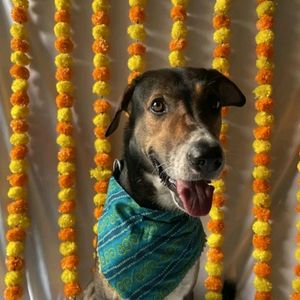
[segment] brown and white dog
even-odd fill
[[[129,111],[129,118],[124,137],[124,154],[123,159],[116,171],[119,183],[140,206],[152,209],[167,210],[180,210],[193,217],[199,217],[208,214],[211,208],[212,202],[213,187],[209,184],[210,180],[218,176],[224,164],[224,155],[218,139],[220,133],[221,119],[221,108],[225,106],[242,106],[245,102],[245,97],[236,85],[230,80],[217,71],[200,68],[173,68],[148,71],[133,81],[125,91],[121,104],[107,132],[107,136],[113,133],[118,126],[122,111]],[[110,286],[100,271],[96,273],[94,282],[87,288],[84,299],[121,299],[118,295]],[[166,299],[191,299],[199,268],[199,260],[193,267],[189,270],[180,284]]]

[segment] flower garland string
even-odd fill
[[[10,187],[8,191],[8,198],[11,200],[7,206],[8,215],[7,220],[7,224],[9,228],[6,233],[6,238],[8,242],[6,248],[6,263],[7,271],[4,277],[5,287],[3,298],[6,300],[20,300],[24,292],[22,287],[25,262],[23,256],[25,245],[26,231],[30,222],[27,212],[27,187],[28,183],[27,166],[27,156],[29,139],[27,118],[29,111],[28,105],[29,99],[27,92],[28,87],[29,71],[26,66],[30,63],[29,53],[28,34],[27,29],[25,26],[28,20],[28,8],[29,4],[28,0],[12,0],[13,7],[11,11],[12,23],[10,28],[12,53],[10,59],[13,64],[10,70],[10,74],[13,79],[11,87],[12,91],[10,101],[12,105],[11,112],[12,120],[10,124],[12,131],[10,138],[10,142],[12,146],[10,153],[10,160],[9,168],[11,173],[8,177]]]
[[[217,300],[222,299],[222,290],[223,284],[222,279],[224,254],[222,248],[224,237],[224,215],[223,208],[225,201],[225,182],[226,170],[224,170],[219,179],[213,181],[214,191],[212,207],[210,213],[209,212],[210,219],[207,224],[208,230],[211,232],[207,239],[208,248],[207,255],[207,261],[205,265],[205,269],[208,275],[204,283],[207,290],[205,295],[205,299],[210,300]],[[229,76],[229,63],[228,59],[230,54],[230,46],[229,42],[230,34],[230,20],[228,13],[230,2],[229,0],[216,0],[214,8],[213,26],[215,30],[213,36],[216,46],[213,52],[212,68],[216,69],[226,76]],[[221,143],[225,146],[227,139],[228,124],[224,119],[228,112],[228,108],[224,107],[222,110],[222,122],[220,136]]]
[[[58,235],[60,242],[59,251],[63,257],[61,260],[61,269],[62,267],[61,279],[64,284],[64,294],[67,299],[73,299],[80,294],[81,290],[78,280],[78,275],[77,268],[79,260],[77,254],[77,248],[75,230],[75,217],[74,213],[75,205],[75,172],[76,168],[75,163],[75,143],[72,134],[73,130],[72,117],[72,108],[74,100],[73,93],[74,86],[71,81],[72,73],[72,57],[73,43],[71,39],[70,16],[70,0],[54,0],[56,10],[54,18],[55,20],[54,32],[56,37],[55,43],[55,47],[58,53],[55,58],[56,72],[56,81],[57,79],[56,89],[58,94],[56,98],[57,112],[57,126],[56,128],[58,136],[56,141],[59,146],[58,157],[58,180],[59,188],[58,199],[60,200],[58,221],[59,229]]]
[[[274,1],[259,0],[257,6],[256,11],[258,18],[256,25],[258,32],[256,36],[256,52],[257,56],[256,65],[258,70],[256,77],[257,87],[254,89],[256,114],[255,119],[256,126],[253,132],[254,136],[253,148],[255,153],[253,160],[255,165],[252,172],[253,178],[253,208],[254,222],[252,227],[253,231],[253,251],[252,255],[255,261],[253,270],[254,274],[255,300],[267,300],[271,299],[272,284],[269,279],[271,272],[270,262],[272,255],[270,248],[271,240],[271,236],[270,185],[269,181],[271,174],[269,166],[271,159],[270,155],[271,145],[270,140],[274,118],[272,111],[273,102],[272,95],[272,82],[274,65],[272,61],[273,53],[273,42],[274,38],[273,25],[273,16],[275,9],[275,5]]]
[[[170,52],[168,59],[169,59],[169,63],[171,67],[182,67],[186,65],[186,59],[183,51],[186,47],[187,43],[186,37],[188,32],[185,22],[187,16],[186,9],[188,2],[187,0],[171,0],[173,6],[170,11],[170,16],[173,22],[172,26],[171,35],[171,40],[169,44],[169,48]]]
[[[93,124],[95,125],[94,132],[96,138],[94,144],[96,154],[94,155],[95,168],[91,170],[91,177],[97,180],[94,185],[95,195],[93,200],[94,202],[94,215],[96,222],[93,229],[95,234],[93,241],[94,248],[96,248],[97,242],[97,223],[102,214],[105,201],[109,178],[110,178],[112,174],[111,167],[112,163],[110,155],[111,149],[111,145],[107,138],[105,138],[105,133],[111,119],[109,113],[110,105],[106,97],[110,94],[110,86],[109,82],[110,76],[110,71],[109,67],[110,61],[108,54],[109,48],[109,44],[108,40],[109,36],[109,17],[108,13],[109,9],[109,1],[105,0],[94,0],[92,3],[92,11],[93,9],[92,22],[93,26],[92,33],[94,40],[92,47],[94,54],[93,62],[94,68],[92,75],[94,80],[93,91],[97,98],[94,102],[93,107],[96,115],[93,119]]]
[[[131,83],[131,81],[142,73],[145,69],[146,64],[145,61],[146,48],[144,44],[145,39],[146,35],[144,24],[145,18],[145,10],[146,0],[129,0],[129,7],[130,5],[129,14],[129,18],[131,23],[128,27],[127,32],[129,36],[133,41],[128,47],[127,51],[129,55],[128,63],[128,67],[131,72],[128,78],[128,83]]]

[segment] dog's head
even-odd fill
[[[141,165],[148,173],[148,177],[152,177],[151,181],[156,183],[156,189],[165,194],[171,192],[172,197],[165,197],[173,201],[159,202],[161,206],[170,209],[177,207],[194,217],[207,214],[211,208],[213,187],[209,184],[210,180],[218,176],[224,164],[224,155],[218,139],[221,125],[221,108],[225,106],[243,106],[246,98],[235,84],[216,70],[210,70],[195,68],[174,68],[149,71],[138,77],[126,90],[121,105],[106,134],[108,136],[118,127],[121,111],[129,111],[129,123],[127,128],[125,141],[129,150],[139,158]]]

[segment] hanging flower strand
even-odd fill
[[[95,178],[96,182],[94,185],[95,194],[94,199],[94,216],[96,220],[94,227],[95,237],[94,235],[93,245],[96,249],[97,240],[97,223],[102,214],[104,204],[106,199],[106,195],[109,179],[112,174],[111,169],[111,159],[110,154],[111,150],[111,146],[107,138],[105,138],[105,133],[110,121],[109,111],[110,109],[110,105],[106,97],[109,95],[110,91],[109,78],[110,80],[110,72],[109,68],[110,60],[108,55],[109,47],[108,36],[109,38],[109,15],[108,17],[109,3],[107,0],[94,0],[92,3],[92,8],[93,12],[92,19],[93,26],[92,33],[94,40],[92,47],[94,53],[94,57],[93,61],[94,65],[93,76],[95,82],[93,86],[93,92],[97,98],[94,102],[93,107],[96,115],[93,119],[93,124],[95,125],[94,132],[96,138],[94,145],[96,153],[94,159],[96,166],[91,172],[91,177]]]
[[[187,16],[186,9],[188,2],[187,0],[171,0],[173,6],[170,12],[170,16],[173,22],[171,33],[171,40],[169,44],[169,48],[170,52],[169,57],[169,63],[171,67],[182,67],[186,65],[186,59],[183,52],[186,47],[187,43],[186,37],[187,35],[187,27],[185,21]]]
[[[272,298],[271,292],[272,285],[269,279],[271,272],[270,262],[272,255],[270,248],[271,238],[270,186],[269,181],[271,174],[269,166],[271,159],[270,155],[271,145],[270,140],[274,119],[272,112],[273,99],[272,98],[272,84],[274,64],[272,63],[274,34],[272,30],[273,26],[273,16],[275,9],[274,1],[263,1],[259,0],[256,11],[258,18],[256,26],[258,31],[256,38],[256,50],[257,58],[256,62],[257,70],[256,81],[258,85],[254,90],[255,100],[255,105],[257,112],[255,119],[257,126],[254,130],[254,137],[253,148],[255,153],[254,157],[253,182],[253,212],[254,216],[253,231],[253,245],[254,249],[252,255],[255,261],[253,270],[254,274],[255,300],[268,300]]]
[[[60,203],[58,210],[59,212],[58,224],[60,229],[58,235],[60,242],[59,250],[62,256],[61,263],[62,272],[61,279],[64,284],[64,294],[67,299],[73,299],[80,294],[81,290],[78,280],[78,275],[77,268],[79,260],[77,254],[77,248],[75,232],[75,217],[74,213],[75,205],[75,143],[72,134],[73,130],[72,117],[72,108],[74,100],[73,95],[73,83],[71,82],[72,72],[72,57],[73,43],[71,39],[70,16],[70,0],[55,0],[56,11],[54,16],[55,22],[54,31],[56,38],[55,43],[55,47],[58,52],[55,58],[56,72],[56,81],[57,79],[56,89],[58,94],[56,98],[57,112],[57,132],[58,136],[56,141],[60,148],[58,154],[58,182],[60,190],[58,196]]]
[[[223,208],[225,201],[225,180],[226,171],[223,171],[219,179],[213,181],[214,191],[212,208],[209,214],[210,218],[207,224],[208,230],[211,232],[207,240],[208,247],[207,256],[207,261],[205,267],[208,276],[204,283],[207,290],[205,295],[205,299],[210,300],[217,300],[222,299],[222,289],[223,285],[222,281],[223,265],[224,254],[221,247],[224,239],[224,215]],[[213,27],[215,29],[213,37],[216,44],[213,54],[212,68],[216,69],[226,76],[229,76],[229,62],[228,60],[230,52],[229,37],[230,39],[230,20],[228,13],[230,2],[229,0],[216,0],[214,7]],[[228,125],[223,118],[222,119],[222,123],[220,137],[221,144],[225,146],[227,139],[226,134],[228,130]],[[222,117],[227,116],[228,108],[222,108]]]
[[[30,64],[30,59],[28,55],[29,49],[27,28],[25,26],[28,19],[28,8],[29,4],[28,0],[19,1],[13,0],[12,2],[13,6],[11,12],[12,22],[10,33],[12,37],[11,42],[11,48],[12,52],[11,57],[12,66],[10,72],[13,81],[11,86],[12,92],[10,99],[12,105],[11,112],[12,120],[10,124],[12,131],[10,142],[12,146],[10,153],[10,162],[9,167],[11,174],[7,177],[10,185],[7,197],[11,200],[7,206],[8,215],[7,220],[8,229],[6,233],[6,238],[8,242],[6,248],[6,263],[7,271],[4,277],[5,287],[3,298],[6,300],[16,300],[21,299],[23,292],[22,283],[23,285],[24,264],[25,264],[23,256],[25,245],[26,230],[30,222],[27,213],[27,187],[28,183],[27,168],[27,156],[29,139],[27,118],[29,111],[28,107],[29,99],[27,92],[28,87],[29,71],[26,66]]]
[[[129,7],[130,5],[129,14],[129,18],[132,24],[128,26],[127,32],[129,36],[133,41],[128,48],[129,59],[128,60],[128,67],[131,72],[128,78],[128,84],[135,78],[141,74],[145,69],[145,60],[146,48],[143,43],[146,37],[146,34],[144,26],[145,16],[145,10],[146,0],[129,0]]]

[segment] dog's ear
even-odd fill
[[[134,79],[127,87],[124,92],[123,97],[118,109],[117,110],[114,117],[105,134],[105,137],[107,137],[111,135],[117,128],[119,124],[122,112],[127,110],[130,102],[136,85],[136,81]]]

